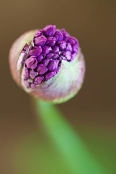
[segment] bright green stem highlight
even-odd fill
[[[71,174],[106,174],[101,167],[97,162],[92,156],[88,150],[85,146],[84,143],[79,136],[71,127],[64,118],[63,116],[54,105],[51,104],[43,101],[36,100],[37,110],[38,113],[40,113],[39,115],[44,125],[47,132],[48,133],[59,150],[61,157],[64,161],[65,162],[68,164],[69,170],[71,170]]]

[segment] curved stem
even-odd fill
[[[71,170],[71,174],[106,174],[101,167],[93,157],[88,150],[81,139],[77,132],[74,131],[64,118],[63,116],[55,106],[49,103],[42,101],[36,100],[37,111],[39,114],[39,119],[41,119],[47,132],[50,136],[53,142],[57,147],[63,160],[68,164],[69,170]]]

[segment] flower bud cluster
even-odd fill
[[[40,30],[36,31],[35,36],[34,34],[33,40],[31,45],[26,44],[21,53],[20,56],[23,54],[24,58],[22,62],[22,63],[25,67],[24,74],[24,82],[27,88],[32,88],[32,89],[55,76],[59,71],[62,63],[62,59],[70,63],[76,56],[78,54],[79,48],[79,44],[76,38],[70,36],[65,30],[65,29],[58,30],[55,25],[49,25],[44,28]]]

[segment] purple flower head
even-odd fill
[[[36,84],[34,80],[32,83],[29,82],[31,81],[26,78],[26,79],[30,84],[30,85],[27,86],[31,88],[33,82],[34,83],[33,88],[37,86],[36,85],[40,84],[43,82],[48,80],[57,74],[60,68],[62,60],[64,60],[68,62],[70,62],[75,58],[78,53],[79,49],[79,45],[77,40],[76,39],[76,38],[70,36],[69,33],[67,33],[65,29],[64,29],[59,30],[58,28],[57,30],[55,25],[49,25],[44,28],[40,30],[36,31],[36,32],[33,39],[33,46],[30,47],[29,50],[27,58],[25,61],[25,67],[27,68],[26,71],[27,71],[25,77],[27,77],[27,74],[31,73],[30,74],[29,78],[34,79],[38,77],[43,77],[42,80],[38,81],[40,82]],[[26,45],[24,50],[23,48],[23,53],[27,47],[28,48]],[[33,70],[33,71],[29,71],[31,70],[29,69]]]
[[[79,74],[81,77],[81,70],[79,69],[84,58],[80,58],[82,54],[81,53],[79,44],[77,39],[71,36],[70,35],[65,29],[56,29],[56,25],[47,25],[45,28],[35,31],[28,32],[26,35],[24,35],[19,39],[18,44],[24,44],[22,50],[17,50],[18,54],[21,53],[19,54],[17,62],[15,59],[14,64],[17,64],[17,68],[18,72],[15,77],[14,73],[13,75],[14,77],[19,84],[21,83],[23,87],[24,87],[26,91],[31,91],[33,94],[38,96],[43,99],[47,94],[47,100],[55,99],[55,96],[58,92],[58,94],[57,98],[64,95],[66,93],[68,93],[70,99],[73,93],[72,88],[73,88],[76,94],[77,89],[80,89],[80,85],[83,82],[84,72],[81,78],[79,80]],[[15,48],[14,46],[11,52],[12,52],[10,58],[13,54],[17,54],[15,50],[18,48],[17,44]],[[81,62],[78,69],[78,67],[79,57],[81,61]],[[50,88],[51,92],[46,90],[50,87],[48,86],[52,86],[52,88]],[[11,60],[14,60],[14,57],[18,57],[15,55]],[[49,99],[49,92],[52,94],[50,94],[51,98]],[[11,70],[15,67],[12,65]],[[54,90],[55,88],[56,90],[56,94],[55,94]],[[77,82],[80,83],[78,86]],[[19,79],[20,75],[22,77]],[[84,66],[84,64],[81,65]],[[64,97],[67,98],[67,96]]]

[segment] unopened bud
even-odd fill
[[[24,34],[18,39],[14,43],[10,51],[9,57],[11,72],[15,81],[27,92],[40,99],[56,103],[60,103],[65,101],[71,98],[78,92],[82,85],[84,78],[85,69],[85,65],[84,58],[82,53],[77,39],[69,35],[64,29],[58,30],[55,25],[49,25],[44,28],[40,30],[36,30],[30,31]]]

